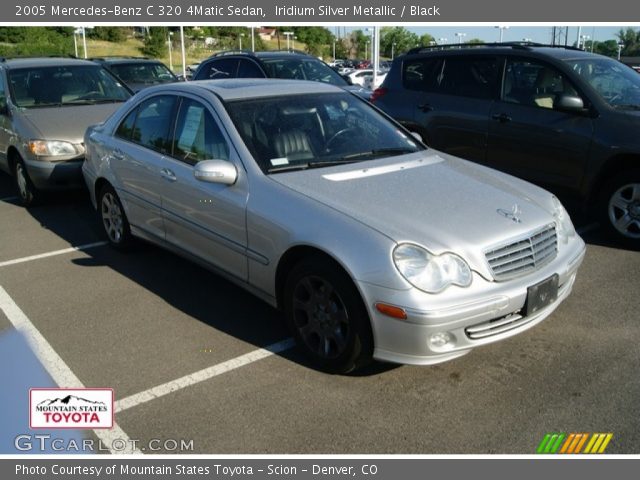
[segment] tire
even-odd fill
[[[640,246],[640,169],[634,169],[622,172],[609,180],[604,186],[599,202],[599,213],[600,219],[610,235],[619,242],[633,246]]]
[[[132,246],[134,240],[131,234],[130,227],[125,211],[117,194],[111,185],[106,184],[99,192],[97,205],[101,223],[109,241],[110,245],[119,250],[127,250]]]
[[[23,206],[28,207],[37,204],[38,198],[38,193],[29,176],[25,165],[22,159],[18,158],[14,167],[14,179],[19,199]]]
[[[284,296],[284,311],[287,323],[298,345],[317,368],[332,373],[348,373],[371,362],[373,349],[373,345],[370,320],[360,295],[349,276],[331,260],[318,256],[304,259],[292,269],[285,283]]]

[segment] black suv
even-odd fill
[[[130,88],[135,92],[154,85],[167,83],[178,82],[179,78],[164,64],[160,61],[143,57],[96,57],[90,59],[102,65],[109,70],[124,82]]]
[[[226,51],[218,53],[201,62],[193,76],[193,80],[240,78],[274,78],[318,81],[331,84],[353,92],[368,100],[371,91],[352,84],[325,63],[318,59],[303,52],[290,50],[266,51],[254,52],[244,51]]]
[[[620,239],[636,246],[640,245],[640,76],[627,66],[610,58],[567,47],[556,47],[533,44],[483,44],[476,46],[450,46],[414,49],[395,60],[381,87],[372,94],[371,102],[412,130],[419,133],[427,144],[436,149],[499,169],[541,185],[553,191],[565,201],[597,218]]]

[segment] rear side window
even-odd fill
[[[240,78],[264,78],[265,76],[261,69],[260,69],[256,63],[250,60],[241,59],[239,62],[239,65],[237,77]]]
[[[131,112],[127,116],[121,123],[116,130],[115,134],[116,136],[125,140],[132,140],[133,133],[134,129],[135,120],[138,112],[138,107]]]
[[[163,153],[169,153],[171,148],[170,133],[171,127],[175,118],[175,112],[176,98],[172,96],[158,96],[151,98],[143,103],[139,108],[133,128],[131,138],[132,141],[148,148]],[[122,127],[124,133],[126,133],[126,128],[129,118],[128,116],[118,129],[119,132]]]
[[[431,58],[405,61],[403,67],[403,85],[408,89],[443,94],[484,99],[493,98],[496,89],[498,74],[498,63],[496,57],[470,56],[472,57],[450,56],[441,58]]]
[[[221,59],[217,59],[203,65],[197,73],[195,80],[215,79],[236,78],[238,63],[238,58],[223,58]]]

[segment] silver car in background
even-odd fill
[[[297,342],[319,369],[345,373],[374,359],[409,364],[432,364],[454,359],[477,347],[518,334],[542,321],[569,295],[586,248],[561,203],[547,191],[505,174],[426,148],[418,139],[361,99],[335,87],[314,82],[273,80],[220,80],[152,87],[136,95],[105,123],[86,131],[87,155],[82,171],[111,244],[124,249],[138,236],[208,266],[282,310]]]
[[[31,205],[38,197],[41,191],[83,187],[81,168],[84,157],[83,135],[88,126],[104,120],[132,95],[131,91],[105,69],[92,62],[69,58],[22,58],[18,59],[0,59],[0,169],[13,176],[21,202],[26,206]]]

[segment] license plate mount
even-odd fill
[[[550,277],[532,286],[527,289],[527,298],[525,306],[525,312],[526,316],[534,314],[551,304],[557,299],[558,294],[559,278],[558,274],[555,274]]]

